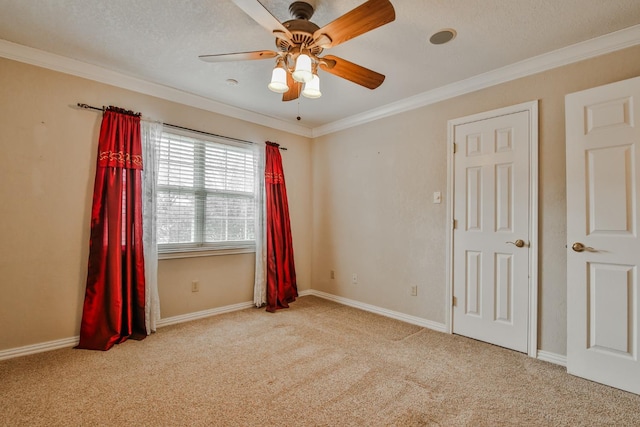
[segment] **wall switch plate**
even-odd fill
[[[352,284],[357,284],[358,282],[358,275],[355,273],[353,273],[352,276]]]
[[[437,191],[433,193],[433,203],[436,204],[440,204],[442,200],[441,192]]]
[[[417,286],[411,286],[411,296],[417,296]]]
[[[194,292],[199,292],[199,281],[197,280],[193,280],[191,284],[191,291]]]

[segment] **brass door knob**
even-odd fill
[[[507,241],[506,243],[508,244],[512,244],[519,248],[523,247],[525,246],[525,242],[521,239],[519,239],[514,242]]]
[[[572,250],[574,250],[576,252],[590,251],[594,251],[594,248],[586,246],[582,243],[578,242],[575,242],[572,246]]]

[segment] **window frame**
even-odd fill
[[[195,197],[195,233],[202,235],[206,219],[205,198],[201,195],[215,193],[245,197],[245,195],[239,192],[206,190],[204,186],[204,161],[197,161],[198,158],[205,158],[205,144],[210,143],[240,148],[252,152],[255,162],[260,161],[254,157],[258,154],[257,150],[253,150],[250,143],[241,143],[221,137],[172,128],[169,130],[163,129],[160,139],[157,143],[156,152],[159,153],[161,141],[165,139],[165,135],[190,138],[202,142],[194,145],[194,179],[199,185],[194,186],[192,192]],[[255,234],[253,240],[231,240],[215,242],[194,242],[158,244],[158,259],[189,258],[196,257],[250,253],[255,253],[256,249]],[[156,195],[162,191],[179,188],[178,186],[156,184]],[[256,192],[257,187],[254,180],[254,191],[252,197],[246,197],[254,203],[259,196]],[[255,176],[258,172],[257,165],[254,169],[254,179],[259,179]]]

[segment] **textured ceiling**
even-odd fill
[[[296,116],[302,116],[300,124],[312,128],[390,104],[396,101],[567,46],[629,27],[640,24],[640,0],[391,0],[396,10],[395,21],[324,52],[338,56],[386,75],[386,81],[377,89],[372,91],[320,71],[323,97],[315,100],[303,98],[286,103],[266,88],[274,64],[272,60],[219,63],[206,63],[199,60],[197,55],[274,49],[274,38],[230,0],[0,0],[0,39],[67,57],[194,94],[246,110],[296,123]],[[316,0],[316,11],[311,20],[321,27],[361,4],[363,0]],[[291,19],[288,12],[289,1],[261,0],[262,4],[280,21]],[[429,36],[442,28],[454,28],[459,35],[449,44],[437,46],[428,43]],[[234,78],[240,84],[231,87],[225,82]]]

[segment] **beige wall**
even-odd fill
[[[301,291],[311,288],[437,322],[445,323],[445,289],[446,199],[439,205],[430,202],[434,190],[446,194],[446,120],[536,99],[540,100],[540,271],[539,348],[565,355],[566,327],[564,96],[568,93],[640,75],[640,47],[636,47],[518,80],[312,140],[295,135],[110,86],[0,58],[0,277],[0,350],[77,336],[79,330],[88,252],[89,219],[100,114],[71,107],[79,101],[98,106],[110,104],[143,112],[146,117],[253,141],[273,140],[290,148],[282,155],[286,173],[299,285]],[[159,280],[163,318],[249,301],[252,295],[253,254],[159,261]],[[190,293],[190,282],[197,278],[202,285],[200,293]],[[408,295],[411,284],[419,286],[418,297]],[[351,273],[358,273],[359,284],[351,285]],[[330,280],[330,270],[336,271],[336,279]]]
[[[540,262],[539,273],[539,348],[557,354],[566,355],[566,248],[564,96],[569,93],[640,75],[640,47],[635,47],[489,88],[405,113],[318,138],[313,143],[313,201],[314,205],[312,287],[318,290],[445,324],[445,296],[447,281],[445,273],[446,217],[446,200],[441,204],[432,204],[432,192],[441,191],[445,196],[447,176],[446,165],[447,120],[472,114],[539,99],[539,154],[540,158],[539,197]],[[408,291],[413,284],[419,286],[418,297],[412,297]],[[351,273],[358,273],[359,284],[351,284]],[[329,279],[332,268],[336,273],[336,279]]]
[[[122,89],[0,58],[0,282],[0,350],[78,336],[83,302],[88,252],[89,222],[98,134],[101,116],[95,112],[72,108],[78,101],[96,106],[113,105],[137,111],[157,120],[252,141],[274,140],[289,149],[282,154],[287,180],[299,289],[304,290],[310,288],[311,237],[311,145],[309,139]],[[254,254],[163,260],[159,264],[159,288],[163,318],[244,302],[252,301]],[[200,279],[201,291],[193,294],[190,288],[192,279]]]

